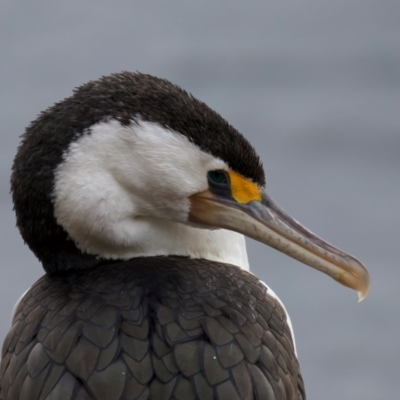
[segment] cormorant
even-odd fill
[[[123,72],[92,81],[76,89],[73,95],[46,110],[27,128],[12,168],[11,187],[18,227],[24,240],[41,262],[46,273],[22,297],[15,309],[11,328],[2,347],[0,399],[5,400],[124,400],[144,399],[295,400],[305,399],[304,385],[297,359],[290,321],[285,309],[272,290],[250,273],[243,234],[253,238],[325,273],[344,285],[357,290],[361,300],[369,290],[369,275],[360,262],[314,235],[285,213],[266,193],[263,167],[254,149],[242,135],[209,107],[172,83],[146,74]]]

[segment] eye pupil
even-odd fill
[[[220,184],[227,184],[228,182],[227,176],[225,171],[217,170],[213,171],[209,171],[208,174],[208,178],[211,183]]]

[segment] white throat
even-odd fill
[[[228,168],[223,161],[201,150],[182,135],[154,123],[139,121],[125,127],[115,120],[97,124],[70,145],[64,155],[64,159],[55,172],[54,205],[56,220],[68,233],[77,246],[84,252],[112,259],[127,259],[140,256],[175,255],[206,259],[236,265],[244,269],[249,269],[244,236],[224,229],[212,230],[193,227],[186,224],[190,206],[188,197],[207,188],[207,171]]]

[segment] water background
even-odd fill
[[[70,95],[73,87],[103,75],[124,70],[137,70],[166,78],[180,85],[218,111],[250,140],[260,154],[265,166],[269,192],[287,211],[313,231],[364,261],[370,271],[373,285],[369,297],[359,305],[355,294],[323,275],[269,248],[249,240],[248,251],[253,272],[269,284],[282,299],[290,313],[295,331],[299,357],[309,400],[378,400],[399,398],[400,388],[400,95],[400,4],[399,0],[271,1],[117,1],[71,0],[67,2],[4,0],[0,7],[0,232],[1,276],[0,339],[4,338],[9,328],[11,310],[18,297],[43,273],[38,262],[23,243],[15,226],[9,191],[10,168],[21,134],[38,113],[56,101]]]

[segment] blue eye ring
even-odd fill
[[[227,172],[226,172],[222,170],[212,170],[214,171],[209,171],[207,174],[207,178],[210,185],[222,187],[225,187],[229,185],[229,178]]]

